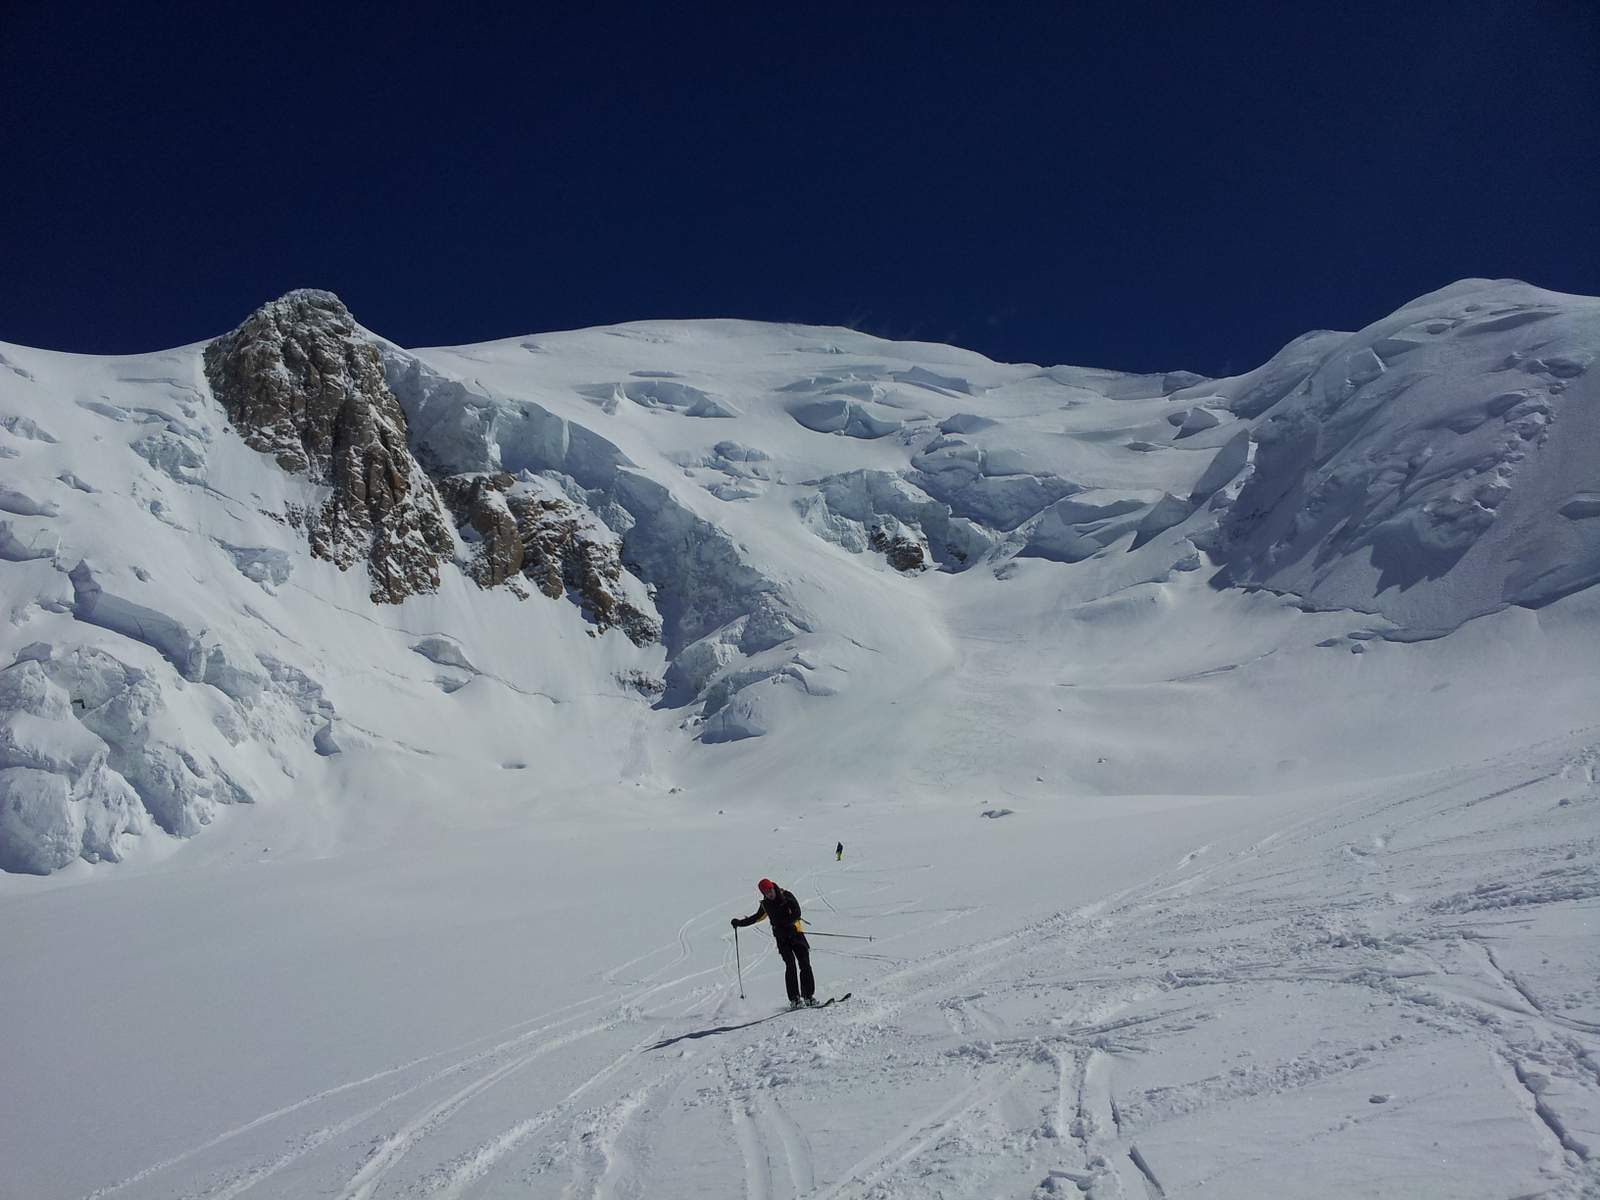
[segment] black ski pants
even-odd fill
[[[785,980],[788,997],[792,1003],[800,998],[810,999],[814,997],[815,985],[809,958],[809,946],[805,943],[777,942],[777,949],[785,965]]]

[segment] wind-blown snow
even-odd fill
[[[0,924],[8,982],[0,992],[0,1197],[441,1196],[1580,1196],[1600,1188],[1600,959],[1591,918],[1600,892],[1600,395],[1600,302],[1507,282],[1465,281],[1354,334],[1312,333],[1234,379],[1002,364],[950,347],[739,321],[647,322],[447,349],[404,350],[370,335],[420,473],[504,477],[491,494],[549,499],[622,565],[615,592],[660,625],[658,641],[597,621],[582,599],[473,581],[471,530],[428,584],[375,604],[367,566],[313,557],[305,530],[329,489],[248,447],[211,391],[199,346],[117,359],[0,347]],[[764,874],[795,890],[812,925],[820,992],[854,996],[825,1012],[780,1013],[782,972],[763,926],[730,935]]]

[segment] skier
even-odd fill
[[[842,861],[843,847],[842,840],[836,844],[836,861]]]
[[[763,899],[756,912],[747,917],[731,919],[730,924],[735,928],[748,926],[765,919],[769,920],[779,953],[785,965],[785,983],[791,1007],[816,1006],[814,979],[809,960],[809,946],[801,925],[801,907],[792,893],[779,887],[769,879],[761,879],[757,885]]]

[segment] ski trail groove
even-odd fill
[[[645,1100],[646,1088],[629,1093],[597,1110],[590,1110],[591,1119],[577,1136],[582,1152],[574,1159],[572,1183],[563,1192],[563,1198],[587,1197],[591,1200],[608,1200],[621,1194],[638,1194],[638,1189],[627,1185],[637,1182],[633,1177],[631,1160],[621,1143],[629,1121]]]
[[[909,1130],[848,1168],[840,1180],[815,1196],[812,1200],[832,1200],[845,1194],[845,1189],[854,1184],[865,1190],[880,1182],[935,1143],[965,1113],[992,1099],[1013,1083],[1026,1069],[1026,1064],[991,1072],[962,1090],[938,1109],[912,1122]]]
[[[814,1170],[811,1146],[802,1129],[790,1114],[774,1099],[763,1095],[758,1102],[764,1112],[770,1126],[776,1129],[784,1151],[793,1194],[796,1200],[814,1188]]]
[[[1590,1159],[1591,1150],[1588,1146],[1572,1136],[1565,1123],[1544,1098],[1530,1071],[1519,1060],[1509,1059],[1509,1064],[1518,1083],[1525,1093],[1535,1115],[1563,1150],[1586,1162]]]
[[[601,977],[608,983],[615,983],[620,975],[629,968],[674,948],[678,951],[676,958],[645,977],[639,982],[649,982],[686,960],[690,956],[691,948],[687,935],[691,927],[714,913],[725,911],[736,902],[730,899],[718,902],[694,914],[682,923],[676,931],[674,941],[651,949],[603,972]]]
[[[387,1174],[426,1133],[445,1121],[475,1096],[544,1055],[611,1027],[610,1022],[589,1026],[543,1043],[497,1067],[453,1093],[404,1125],[387,1139],[368,1159],[340,1194],[340,1200],[369,1200],[375,1188]]]
[[[766,1147],[757,1128],[747,1100],[740,1096],[730,1095],[728,1099],[729,1110],[744,1166],[745,1194],[748,1200],[771,1200],[771,1168]]]
[[[1488,944],[1479,938],[1467,936],[1467,940],[1478,946],[1484,955],[1495,977],[1506,987],[1521,997],[1534,1014],[1556,1025],[1563,1026],[1579,1032],[1594,1034],[1600,1033],[1600,1024],[1585,1021],[1554,1012],[1531,992],[1529,988],[1512,972],[1501,965]]]
[[[335,1096],[400,1073],[427,1062],[458,1053],[491,1037],[499,1036],[539,1021],[546,1021],[565,1011],[604,1001],[604,996],[594,996],[567,1004],[505,1027],[500,1030],[412,1060],[362,1078],[325,1089],[237,1126],[200,1145],[145,1168],[118,1182],[87,1194],[83,1200],[96,1200],[113,1194],[264,1125]],[[431,1083],[472,1066],[541,1033],[582,1017],[581,1012],[500,1042],[441,1068],[338,1125],[335,1129],[343,1131]],[[257,1182],[313,1150],[317,1146],[304,1144],[300,1153],[284,1156],[257,1178]]]
[[[1163,1200],[1166,1193],[1159,1180],[1136,1145],[1129,1145],[1128,1156],[1143,1178],[1153,1200]]]
[[[305,1098],[262,1115],[222,1133],[202,1144],[144,1168],[132,1175],[86,1194],[82,1200],[100,1200],[145,1180],[151,1176],[175,1166],[243,1134],[326,1099],[400,1073],[451,1051],[440,1051],[356,1080],[325,1089]]]
[[[575,1100],[591,1088],[603,1082],[630,1062],[650,1042],[648,1037],[622,1053],[609,1064],[581,1083],[553,1106],[512,1126],[460,1159],[437,1190],[440,1200],[459,1200],[471,1186],[486,1176],[499,1162],[556,1119],[570,1110]],[[659,1035],[665,1027],[660,1027],[652,1037]]]

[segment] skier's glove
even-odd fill
[[[737,929],[739,924],[737,918],[733,919],[730,919],[730,927]]]

